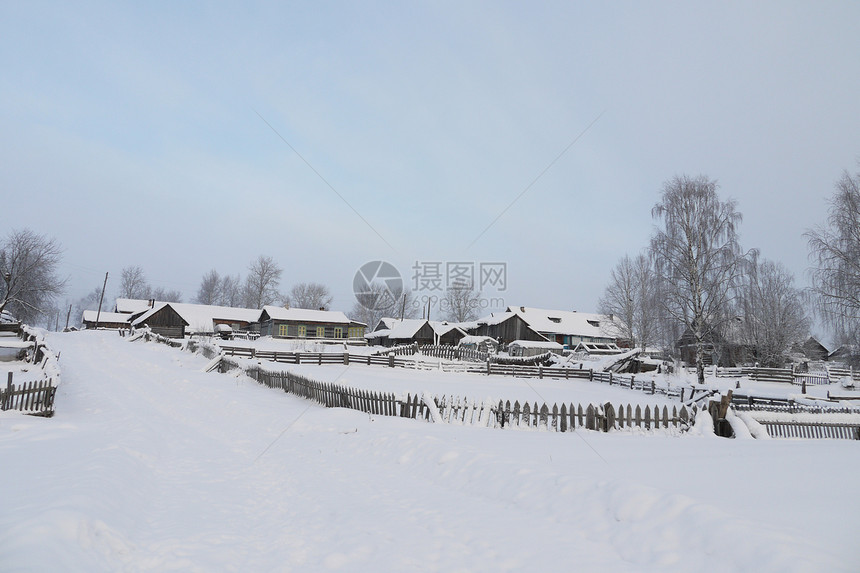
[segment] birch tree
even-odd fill
[[[650,258],[641,253],[633,260],[627,254],[620,260],[610,274],[610,280],[598,304],[601,313],[613,316],[613,321],[621,331],[617,333],[619,338],[629,340],[634,346],[638,346],[645,350],[649,344],[655,342],[657,326],[656,321],[656,280]]]
[[[12,231],[0,246],[0,313],[7,311],[21,321],[33,323],[41,316],[50,312],[54,299],[64,291],[67,282],[56,274],[62,257],[62,248],[56,240],[37,234],[29,229]]]
[[[788,352],[793,344],[800,341],[808,335],[810,322],[805,309],[802,292],[794,287],[794,277],[783,265],[766,260],[760,261],[754,258],[749,264],[741,290],[739,304],[742,313],[745,342],[753,348],[757,360],[762,367],[782,367]]]
[[[145,276],[143,269],[139,266],[129,266],[122,269],[121,276],[121,281],[119,297],[129,299],[149,299],[151,294],[151,288]]]
[[[249,308],[261,308],[266,305],[270,305],[282,298],[278,290],[282,269],[271,257],[261,256],[251,263],[248,269],[249,273],[246,278],[244,287],[245,305]]]
[[[206,273],[203,277],[195,299],[196,304],[209,305],[220,305],[222,297],[221,289],[222,285],[222,280],[217,270],[213,269]]]
[[[475,291],[470,285],[464,282],[456,282],[448,287],[444,296],[441,300],[442,309],[447,320],[454,322],[462,322],[474,320],[478,317],[480,306],[480,293]]]
[[[852,175],[846,170],[836,184],[835,194],[830,199],[830,208],[826,226],[819,226],[804,233],[808,243],[810,259],[817,265],[811,271],[812,285],[810,291],[816,303],[816,308],[826,323],[833,329],[839,343],[857,344],[860,321],[860,173]]]
[[[721,201],[717,194],[717,183],[704,176],[690,177],[685,175],[675,177],[664,184],[661,200],[652,208],[652,215],[658,224],[651,241],[651,252],[664,289],[662,305],[669,315],[686,326],[695,340],[697,380],[704,384],[704,347],[710,334],[727,316],[725,311],[730,305],[742,270],[741,263],[743,259],[736,229],[743,219],[733,200]]]
[[[292,287],[285,301],[292,307],[307,309],[327,309],[331,304],[333,299],[328,288],[324,284],[311,282],[307,283],[302,282],[297,284]]]

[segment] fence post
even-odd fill
[[[7,410],[7,403],[9,403],[11,399],[13,388],[13,372],[9,371],[7,378],[7,388],[6,395],[0,404],[1,410]]]
[[[389,359],[389,367],[393,368],[395,364],[395,356],[393,352],[390,352],[388,357]]]

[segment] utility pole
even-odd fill
[[[107,282],[108,278],[108,272],[106,272],[102,292],[100,297],[99,308],[97,313],[97,317],[95,327],[96,330],[98,327],[102,305],[103,300]]]
[[[70,303],[69,309],[67,313],[67,316],[65,328],[64,330],[67,330],[69,325],[70,315],[72,309],[72,305]]]

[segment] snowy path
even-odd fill
[[[585,433],[563,434],[478,429],[368,416],[351,411],[329,410],[233,376],[201,373],[205,359],[155,344],[129,343],[105,332],[50,336],[49,343],[62,353],[63,382],[53,420],[3,414],[0,418],[0,571],[161,571],[520,571],[601,568],[608,571],[855,571],[858,555],[853,543],[860,519],[844,507],[842,494],[830,484],[853,480],[860,466],[857,443],[833,441],[734,441],[690,436],[682,438]]]

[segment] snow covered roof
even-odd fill
[[[325,311],[309,309],[291,308],[287,308],[276,306],[264,306],[263,311],[272,319],[277,320],[303,322],[349,324],[352,322],[342,311]],[[261,311],[256,311],[261,315]]]
[[[405,319],[401,320],[397,319],[390,330],[389,338],[394,339],[409,339],[415,336],[420,329],[429,322],[425,319]]]
[[[499,324],[509,319],[516,314],[512,312],[497,312],[484,317],[480,318],[472,323],[463,323],[471,328],[475,328],[480,325],[494,325]]]
[[[243,323],[252,323],[258,321],[261,311],[254,309],[185,303],[169,303],[188,324],[191,332],[215,332],[215,320]]]
[[[534,330],[540,333],[611,338],[615,337],[611,328],[612,321],[609,315],[571,311],[552,310],[529,307],[508,307],[507,312],[517,314]]]
[[[366,335],[367,338],[382,338],[386,337],[400,340],[413,338],[421,328],[428,324],[436,335],[442,336],[454,330],[458,330],[465,335],[459,323],[452,323],[444,321],[430,321],[426,319],[408,319],[382,318],[377,325],[377,330]]]
[[[181,303],[155,303],[155,306],[131,319],[132,325],[137,326],[145,324],[149,318],[163,309],[169,306],[179,314],[175,306]],[[190,325],[187,319],[180,314],[180,316],[186,323],[186,325]]]
[[[470,335],[464,337],[459,341],[459,345],[477,345],[483,342],[487,342],[496,345],[497,341],[491,337],[485,336]]]
[[[509,344],[509,347],[514,346],[522,348],[533,348],[553,350],[562,350],[563,346],[557,342],[545,341],[516,340],[515,340]]]
[[[147,309],[151,308],[149,300],[120,298],[116,298],[115,308],[117,313],[133,314],[146,311]]]
[[[97,318],[100,323],[117,323],[128,322],[130,315],[126,313],[101,312],[101,313],[95,310],[84,310],[82,314],[82,322],[96,322]]]

